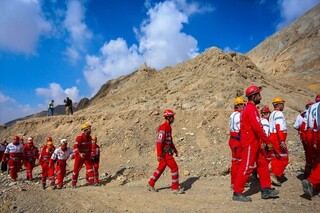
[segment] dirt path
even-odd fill
[[[316,196],[311,200],[304,198],[300,181],[295,174],[288,174],[288,181],[284,183],[282,187],[278,187],[281,196],[277,199],[263,200],[260,197],[258,182],[254,180],[247,193],[251,195],[253,202],[249,203],[245,203],[235,202],[231,200],[231,191],[229,181],[229,176],[195,177],[183,178],[181,184],[186,190],[185,194],[177,195],[171,194],[169,186],[170,179],[168,175],[162,176],[155,187],[159,189],[158,193],[150,192],[146,190],[147,179],[130,182],[121,186],[119,180],[110,178],[102,180],[103,185],[97,187],[85,186],[81,186],[76,189],[67,188],[60,190],[40,189],[39,182],[31,182],[19,181],[15,184],[11,183],[7,176],[0,176],[1,204],[0,212],[87,212],[227,212],[320,212],[320,197]]]

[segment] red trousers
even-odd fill
[[[287,166],[289,162],[288,153],[287,147],[286,149],[285,147],[284,149],[280,147],[280,142],[278,139],[277,135],[271,133],[269,138],[273,146],[273,149],[271,157],[271,173],[272,173],[277,177],[282,177]]]
[[[231,150],[232,159],[231,164],[231,184],[234,184],[235,180],[236,179],[239,168],[241,161],[241,154],[240,145],[240,141],[236,140],[232,138],[230,138],[229,141],[229,146]]]
[[[4,151],[0,151],[0,164],[2,162],[2,158],[4,153]]]
[[[93,166],[94,178],[94,183],[99,183],[99,162],[95,162],[94,164],[93,162]]]
[[[260,187],[263,188],[270,188],[271,186],[270,174],[268,166],[268,162],[263,154],[263,153],[259,147],[258,143],[249,145],[245,146],[242,146],[241,155],[241,161],[238,172],[237,176],[234,183],[233,189],[235,193],[243,193],[245,185],[248,180],[250,175],[251,175],[255,162],[257,165],[257,170],[259,177],[260,183]]]
[[[149,183],[150,186],[154,186],[156,182],[164,171],[167,165],[170,169],[171,171],[172,183],[172,187],[171,185],[172,190],[176,190],[179,189],[179,179],[178,166],[173,156],[168,154],[169,153],[165,153],[164,157],[160,160],[159,164],[152,177],[150,178]]]
[[[24,160],[24,164],[26,171],[26,177],[29,181],[30,180],[33,178],[32,172],[35,165],[35,161],[32,159],[26,159]]]
[[[79,154],[76,154],[75,157],[74,168],[72,178],[72,185],[76,186],[75,185],[77,184],[78,178],[79,173],[84,163],[86,167],[86,172],[88,179],[88,181],[90,185],[94,183],[93,180],[94,173],[93,172],[93,167],[92,162],[90,156],[91,155],[87,155],[83,158],[81,158]]]
[[[8,161],[8,163],[10,171],[10,176],[15,182],[18,176],[18,172],[19,172],[21,168],[23,163],[22,160],[15,160],[11,159],[11,156]]]
[[[57,180],[57,185],[58,187],[62,187],[63,186],[63,182],[66,172],[66,160],[57,160],[56,168],[55,172],[56,170]]]
[[[312,183],[313,187],[317,190],[320,190],[320,162],[318,161],[316,162],[314,162],[312,166],[311,174],[310,175],[307,179],[308,180]]]
[[[49,167],[49,162],[44,162],[41,164],[42,170],[42,183],[46,183],[46,180],[49,175],[49,180],[50,178],[51,185],[54,185],[54,179],[55,181],[54,174],[54,166]]]

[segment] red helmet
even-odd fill
[[[320,102],[320,93],[316,96],[315,101],[316,102]]]
[[[168,109],[164,111],[163,116],[166,117],[173,116],[176,114],[172,111],[174,110]]]
[[[269,108],[265,106],[265,107],[262,108],[260,112],[261,113],[271,113],[270,109]]]
[[[20,141],[20,140],[19,136],[14,136],[13,139],[15,141]]]
[[[307,108],[315,103],[313,102],[308,102],[305,106],[305,108]]]
[[[253,85],[251,86],[250,86],[247,88],[245,94],[246,92],[246,97],[249,97],[250,96],[261,92],[262,88],[254,85]]]
[[[52,143],[52,137],[49,136],[47,139],[47,141],[51,141]]]

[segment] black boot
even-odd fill
[[[261,189],[261,198],[264,199],[274,198],[278,198],[279,191],[273,188],[265,188]]]
[[[234,201],[246,202],[250,202],[253,200],[249,197],[247,197],[242,194],[238,193],[235,193],[234,191],[232,198]]]

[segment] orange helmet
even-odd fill
[[[164,111],[163,116],[166,117],[174,116],[175,114],[173,110],[169,109],[168,109]]]
[[[316,102],[320,102],[320,93],[316,96],[315,101]]]
[[[245,94],[246,92],[246,97],[249,97],[250,96],[261,92],[262,88],[254,85],[253,85],[251,86],[250,86],[247,88]]]
[[[81,130],[86,130],[91,128],[91,125],[87,123],[84,123],[81,128]]]
[[[277,97],[273,99],[272,104],[281,103],[285,103],[285,102],[282,98],[278,97]]]
[[[234,106],[236,106],[240,104],[246,104],[246,100],[242,97],[237,97],[234,101]]]
[[[265,107],[262,108],[260,112],[261,113],[271,113],[270,109],[269,108],[265,106]]]

